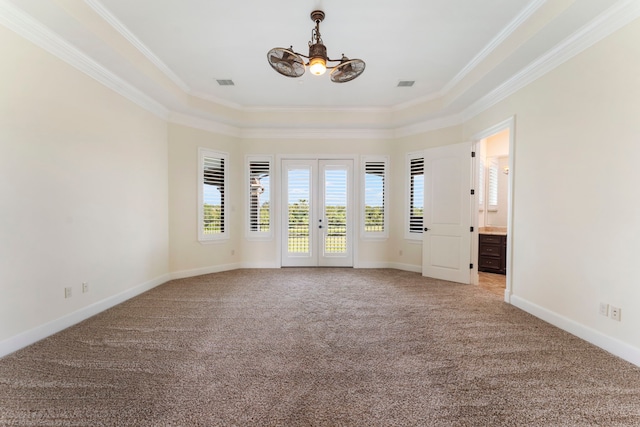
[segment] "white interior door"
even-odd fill
[[[328,266],[351,267],[353,263],[352,238],[352,178],[353,160],[325,160],[308,159],[304,160],[282,160],[282,266]]]
[[[471,174],[471,143],[463,143],[425,150],[424,158],[425,200],[422,275],[466,284],[470,283],[471,235]]]

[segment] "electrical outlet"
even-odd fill
[[[617,307],[611,306],[611,319],[618,321],[621,321],[621,309]]]
[[[89,290],[89,286],[88,282],[83,282],[82,285],[82,291],[83,293],[87,293]]]
[[[403,256],[403,251],[401,248],[399,251],[399,256]]]
[[[72,294],[72,288],[70,287],[65,287],[65,298],[71,298]]]
[[[235,254],[235,249],[232,249],[231,251],[231,255],[234,256]]]
[[[601,302],[599,307],[599,311],[600,315],[607,317],[609,313],[609,305],[606,303]]]

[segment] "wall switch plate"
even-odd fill
[[[611,319],[618,321],[621,321],[621,309],[617,307],[611,306]]]
[[[70,287],[65,287],[65,298],[71,298],[72,294],[72,288]]]
[[[604,316],[608,316],[609,312],[609,305],[606,303],[601,302],[599,307],[599,311],[600,315]]]
[[[82,285],[82,291],[83,293],[87,293],[89,290],[89,284],[87,282],[83,282]]]

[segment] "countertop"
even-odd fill
[[[505,227],[480,227],[479,230],[479,234],[498,235],[502,235],[506,236],[507,234],[507,228]]]

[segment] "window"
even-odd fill
[[[407,164],[409,173],[408,180],[408,226],[406,230],[405,237],[409,239],[420,239],[423,232],[424,206],[424,158],[421,153],[417,154],[416,153],[407,155]]]
[[[386,180],[388,159],[385,157],[365,157],[363,160],[364,169],[363,214],[364,219],[362,232],[364,237],[376,238],[377,237],[384,238],[388,237],[386,203]]]
[[[199,178],[198,207],[198,236],[200,241],[211,241],[221,239],[228,238],[228,234],[226,220],[226,205],[225,200],[227,176],[227,154],[205,149],[199,148]]]
[[[478,181],[477,196],[479,211],[484,211],[484,204],[485,182],[485,173],[486,175],[484,159],[480,158],[478,160]]]
[[[248,159],[248,232],[248,237],[259,238],[267,238],[272,236],[271,193],[271,181],[272,157],[267,157],[250,156]]]
[[[488,190],[487,201],[488,205],[487,210],[490,211],[498,211],[498,181],[499,177],[498,174],[499,166],[497,157],[489,159],[488,174]]]

